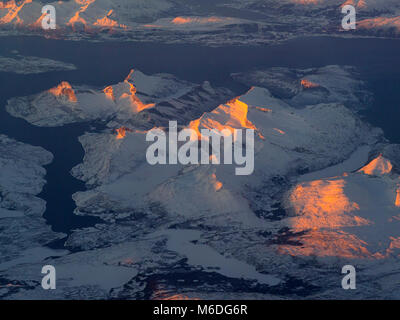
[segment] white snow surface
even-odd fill
[[[0,135],[0,225],[2,232],[2,245],[0,251],[0,270],[8,269],[18,264],[39,261],[50,256],[60,254],[55,250],[41,247],[45,244],[62,237],[62,234],[52,232],[50,227],[46,223],[42,216],[45,210],[45,201],[37,197],[45,183],[44,177],[46,172],[43,166],[49,164],[53,158],[51,153],[43,149],[18,142],[3,135]]]
[[[76,70],[77,68],[72,64],[67,63],[50,59],[31,56],[25,56],[18,54],[11,56],[0,56],[0,72],[5,72],[21,74],[34,74],[50,72],[57,71],[61,71]]]
[[[355,264],[360,270],[360,289],[351,298],[375,297],[377,285],[381,287],[381,296],[395,298],[399,296],[392,281],[398,276],[399,234],[399,208],[396,197],[399,193],[399,149],[383,140],[382,131],[363,122],[356,113],[344,105],[362,86],[345,67],[331,66],[324,69],[307,70],[307,80],[321,84],[326,90],[314,91],[315,104],[301,103],[297,106],[292,99],[308,89],[296,87],[300,78],[296,78],[294,95],[279,96],[281,92],[269,90],[267,85],[253,87],[246,93],[207,110],[197,117],[185,114],[185,105],[171,105],[169,110],[158,115],[157,121],[167,120],[177,109],[184,120],[178,126],[202,128],[254,128],[256,133],[255,148],[255,172],[250,176],[235,176],[235,165],[148,165],[145,155],[147,149],[145,120],[130,122],[120,116],[126,109],[113,110],[111,118],[105,105],[102,112],[90,114],[102,93],[92,90],[72,119],[70,110],[61,122],[47,117],[40,108],[24,114],[21,107],[19,115],[38,125],[55,126],[83,117],[108,120],[108,129],[84,133],[79,139],[86,153],[83,162],[72,170],[72,174],[86,183],[89,190],[74,194],[77,215],[100,216],[106,223],[74,231],[67,240],[66,247],[80,252],[50,259],[60,270],[60,288],[53,297],[118,297],[143,298],[143,280],[156,275],[166,281],[158,283],[151,297],[170,296],[206,297],[222,287],[219,298],[301,297],[305,289],[307,298],[335,298],[343,296],[338,274],[344,264]],[[194,91],[193,86],[164,75],[147,76],[135,70],[127,79],[134,78],[137,93],[146,103],[172,95],[177,97],[180,90]],[[216,278],[219,284],[210,290],[207,280],[194,289],[180,272],[181,268]],[[19,279],[27,283],[38,278],[33,269],[20,264],[5,271],[8,279]],[[38,288],[30,290],[23,289],[9,293],[8,298],[34,297],[53,298]],[[345,93],[323,81],[330,72],[333,79],[342,77],[354,84]],[[233,277],[249,292],[239,294],[223,285]],[[292,78],[281,75],[305,73],[300,70],[280,70],[281,83],[291,83]],[[197,96],[207,100],[214,90],[204,85],[197,89],[209,94]],[[119,137],[113,129],[126,125],[124,136]],[[289,279],[301,279],[301,285],[293,287]],[[329,103],[320,103],[321,96],[329,96]],[[9,103],[9,111],[16,112],[15,103]],[[127,83],[114,85],[114,93]],[[83,95],[76,89],[78,104]],[[169,281],[170,277],[177,279],[179,286]],[[5,217],[11,213],[3,211]]]
[[[266,0],[238,0],[234,1],[220,0],[213,3],[208,2],[204,4],[193,1],[181,0],[121,0],[117,2],[110,0],[80,0],[44,2],[34,0],[12,1],[0,8],[0,32],[5,35],[32,34],[50,37],[60,37],[76,40],[87,39],[96,41],[107,39],[143,41],[155,40],[170,43],[201,43],[212,46],[231,44],[251,45],[276,43],[300,36],[311,35],[359,36],[399,37],[399,24],[400,8],[397,0]],[[357,11],[358,22],[356,31],[346,32],[341,28],[340,19],[341,7],[346,4],[353,5]],[[55,7],[57,15],[57,30],[43,30],[41,26],[42,8],[46,3]]]

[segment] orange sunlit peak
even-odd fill
[[[50,93],[57,97],[63,97],[67,98],[68,101],[76,103],[77,102],[77,98],[73,89],[69,83],[65,81],[62,81],[58,86],[53,88],[49,90]]]
[[[339,178],[327,180],[317,180],[300,184],[290,191],[287,199],[289,207],[294,211],[294,217],[288,218],[288,223],[291,229],[295,232],[301,232],[297,239],[303,244],[301,246],[285,245],[278,246],[278,252],[282,254],[287,254],[295,256],[315,256],[325,257],[332,256],[347,258],[373,258],[378,259],[383,257],[378,253],[372,253],[367,250],[368,243],[359,238],[355,235],[341,230],[342,228],[367,226],[372,224],[372,222],[354,214],[361,209],[358,204],[350,200],[345,193],[346,180]]]
[[[177,17],[173,19],[172,22],[172,23],[177,24],[185,24],[190,22],[192,20],[189,18]]]
[[[1,2],[0,3],[0,9],[16,9],[18,6],[15,0],[9,0],[11,1]]]
[[[97,21],[93,23],[94,26],[105,27],[109,28],[118,27],[119,25],[117,21],[113,20],[106,16],[102,18],[97,20]]]
[[[118,28],[127,29],[127,26],[122,24],[120,24],[115,20],[114,20],[109,17],[113,14],[113,10],[110,10],[105,17],[99,19],[95,22],[93,24],[94,26],[112,29],[114,28]]]
[[[312,230],[300,237],[299,241],[303,244],[301,246],[285,245],[278,246],[278,253],[283,254],[287,254],[293,256],[312,256],[327,257],[358,258],[367,258],[371,259],[374,258],[378,259],[383,257],[378,254],[372,254],[366,247],[367,243],[366,243],[353,234],[342,232],[324,230],[320,231]]]
[[[396,191],[396,193],[395,206],[400,208],[400,187],[398,187]]]
[[[112,86],[107,86],[107,87],[103,89],[103,91],[106,97],[111,100],[115,101],[114,90]]]
[[[366,2],[364,1],[366,0],[359,0],[358,4],[357,5],[358,8],[366,8],[367,6]]]
[[[80,23],[84,25],[85,29],[86,29],[87,24],[86,20],[81,17],[80,18],[80,14],[86,11],[90,4],[91,4],[97,0],[75,0],[76,3],[80,5],[82,5],[82,7],[77,11],[75,13],[70,19],[67,24],[67,25],[73,27],[71,28],[75,29],[75,25],[76,23]]]
[[[117,133],[116,139],[119,140],[125,138],[127,129],[125,127],[121,127],[121,128],[116,129],[116,133]]]
[[[248,119],[248,114],[249,106],[245,103],[241,101],[238,99],[234,99],[227,103],[227,104],[231,109],[231,110],[233,117],[237,119],[243,128],[252,129],[257,132],[258,135],[263,141],[265,138],[252,122]]]
[[[242,102],[237,99],[233,99],[225,105],[221,105],[210,113],[205,113],[198,119],[191,121],[188,128],[195,130],[199,137],[201,135],[200,130],[200,126],[203,126],[208,129],[213,129],[221,131],[227,129],[232,132],[237,127],[246,127],[249,125],[252,129],[254,126],[248,123],[247,116],[248,108],[247,104]],[[228,115],[229,117],[225,123],[221,123],[213,119],[212,114],[224,113]]]
[[[358,171],[368,175],[382,175],[387,174],[391,172],[393,167],[390,161],[386,159],[380,154],[378,157],[373,160],[368,164]]]
[[[340,7],[342,8],[347,5],[350,5],[355,7],[356,5],[355,1],[357,0],[347,0],[343,3],[342,3]]]
[[[89,5],[95,2],[97,0],[75,0],[76,3],[80,5],[85,5],[83,6]]]
[[[141,130],[134,130],[124,126],[116,129],[115,128],[116,138],[118,140],[120,140],[125,138],[126,137],[128,132],[130,133],[134,133],[145,134],[149,131]]]
[[[125,79],[124,80],[125,82],[129,82],[131,80],[133,73],[134,75],[135,70],[133,69],[131,69],[129,73]]]
[[[280,134],[283,135],[287,134],[286,133],[286,132],[282,130],[277,128],[273,128],[273,130],[274,130]]]
[[[129,86],[129,93],[123,93],[120,97],[120,99],[129,99],[131,105],[134,112],[138,113],[146,109],[154,108],[155,104],[154,103],[146,104],[141,101],[136,95],[137,90],[135,86],[131,83],[128,81],[130,77],[133,72],[133,69],[131,72],[125,80],[124,82]]]
[[[290,219],[293,230],[300,231],[311,229],[317,230],[323,228],[336,228],[344,226],[352,226],[369,225],[368,221],[362,218],[350,214],[351,212],[359,210],[358,204],[349,200],[344,192],[345,184],[345,180],[341,179],[333,180],[317,180],[310,182],[297,185],[291,192],[289,196],[289,202],[295,213],[296,217]]]
[[[18,24],[23,23],[23,20],[17,15],[26,4],[32,3],[32,0],[25,0],[21,3],[18,5],[15,0],[12,0],[7,2],[0,4],[0,9],[7,9],[9,10],[7,14],[0,19],[0,24],[6,24],[12,22],[14,19]]]
[[[255,130],[260,138],[265,139],[262,135],[251,121],[247,119],[248,111],[248,105],[237,98],[235,98],[225,104],[221,105],[210,113],[206,112],[199,118],[190,122],[187,128],[194,130],[197,134],[191,139],[196,139],[202,136],[200,131],[202,128],[212,130],[219,130],[217,131],[229,130],[232,134],[235,129],[240,129],[244,128],[251,129]],[[221,114],[225,120],[221,121],[217,120]]]
[[[12,8],[13,7],[16,5],[15,2],[15,0],[9,0],[11,1],[4,2],[0,2],[0,9]]]
[[[222,19],[224,18],[214,17],[177,17],[172,20],[172,22],[173,24],[178,25],[182,25],[192,23],[198,23],[202,24],[217,23],[222,22],[225,20],[229,19],[230,18]]]
[[[222,189],[223,185],[223,183],[217,180],[216,174],[214,172],[211,176],[212,180],[212,183],[214,187],[214,189],[216,192]]]
[[[390,256],[391,255],[396,251],[397,251],[397,253],[400,248],[400,238],[390,237],[391,242],[390,243],[389,247],[386,251],[386,257]]]
[[[365,0],[347,0],[340,6],[343,7],[347,5],[350,5],[354,7],[361,8],[366,8],[367,6]]]
[[[41,26],[42,21],[47,14],[47,12],[44,13],[42,13],[42,14],[35,22],[30,25],[31,27],[36,28],[42,27]]]
[[[245,127],[250,129],[254,129],[255,127],[248,119],[247,117],[248,113],[248,105],[238,99],[233,99],[227,103],[227,106],[229,106],[231,113],[240,123],[242,127]]]
[[[302,79],[301,82],[301,86],[306,89],[315,88],[319,87],[319,85],[310,81],[306,79]]]
[[[68,21],[67,25],[71,26],[74,30],[76,22],[77,23],[82,23],[86,28],[86,20],[80,17],[80,11],[77,11],[72,18]]]
[[[391,27],[395,28],[399,33],[400,31],[400,16],[397,16],[393,17],[381,17],[371,18],[363,20],[358,21],[357,25],[361,28],[370,29],[384,27]]]
[[[182,294],[172,294],[167,292],[167,291],[162,290],[158,290],[155,292],[155,296],[154,299],[157,300],[201,300],[197,298],[192,298],[186,295]]]

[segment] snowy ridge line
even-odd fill
[[[21,74],[36,74],[57,71],[70,71],[78,69],[72,64],[67,63],[50,59],[36,57],[30,56],[23,56],[18,54],[14,57],[10,57],[0,56],[0,72],[7,72]]]
[[[92,0],[84,1],[78,0],[63,2],[55,1],[47,4],[53,5],[57,13],[57,30],[42,30],[41,24],[43,17],[41,10],[44,4],[39,1],[25,0],[21,2],[11,0],[0,6],[0,30],[3,35],[20,34],[32,34],[56,38],[76,40],[86,39],[95,41],[99,40],[158,41],[169,43],[201,43],[213,46],[220,46],[224,44],[256,45],[263,44],[272,44],[303,36],[329,35],[348,37],[375,37],[398,38],[400,29],[399,25],[400,9],[398,2],[394,0],[331,0],[311,1],[289,0],[283,1],[271,0],[223,1],[210,5],[209,13],[183,1],[173,0],[123,0],[116,4],[110,0]],[[345,4],[356,7],[358,20],[356,31],[344,32],[340,19],[341,9]],[[227,8],[235,9],[231,18]]]

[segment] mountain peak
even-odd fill
[[[73,89],[69,83],[65,81],[63,81],[57,86],[53,88],[49,89],[49,92],[55,96],[58,97],[63,98],[69,101],[70,102],[76,103],[77,102],[77,98]]]
[[[373,160],[368,164],[358,171],[368,175],[382,175],[387,174],[391,172],[393,167],[390,161],[385,158],[384,158],[381,153],[378,157]]]

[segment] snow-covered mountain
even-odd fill
[[[309,105],[314,105],[320,103],[340,102],[350,109],[355,110],[364,109],[368,107],[371,101],[371,94],[365,90],[365,83],[361,81],[355,68],[348,66],[342,66],[333,65],[320,68],[302,69],[295,69],[275,67],[266,69],[261,69],[250,72],[235,74],[231,76],[238,81],[247,85],[255,85],[266,88],[276,96],[295,108],[300,108]]]
[[[0,23],[5,24],[20,24],[35,27],[39,26],[43,17],[41,12],[44,5],[51,5],[55,7],[57,15],[57,23],[61,26],[69,26],[72,28],[84,28],[99,27],[103,26],[124,28],[124,23],[139,21],[141,19],[153,19],[162,13],[167,11],[173,7],[173,2],[166,0],[124,0],[120,1],[104,0],[81,0],[45,2],[30,0],[19,1],[11,0],[1,2],[0,9],[3,14]],[[113,19],[118,18],[118,22]]]
[[[392,171],[394,167],[392,161],[397,168],[398,159],[398,146],[384,147],[383,153],[389,156],[379,154],[363,167],[350,173],[342,171],[341,175],[332,177],[322,175],[321,179],[301,182],[292,188],[287,194],[286,205],[294,216],[287,219],[287,224],[295,234],[291,239],[302,243],[302,247],[286,246],[280,246],[279,250],[293,255],[312,256],[339,256],[350,258],[384,259],[390,256],[398,256],[400,247],[398,234],[399,224],[400,193],[399,186],[400,181],[398,173]]]
[[[352,6],[356,9],[357,21],[357,31],[354,32],[355,35],[363,35],[398,36],[400,30],[398,21],[400,13],[400,9],[398,1],[394,0],[285,0],[281,1],[269,0],[244,0],[246,1],[237,0],[223,5],[240,9],[245,9],[260,13],[277,15],[281,14],[290,18],[292,23],[302,23],[306,24],[308,28],[313,28],[316,33],[318,29],[324,33],[336,33],[341,31],[341,20],[344,15],[341,14],[341,8],[348,4]]]
[[[315,0],[311,1],[303,0],[257,0],[233,1],[219,0],[212,4],[203,4],[187,0],[85,0],[59,1],[44,3],[34,0],[15,1],[15,0],[0,2],[0,32],[5,35],[16,34],[36,34],[56,38],[80,39],[84,38],[94,40],[107,39],[143,41],[159,41],[171,43],[200,43],[216,46],[224,44],[255,44],[274,43],[300,36],[330,34],[348,36],[381,36],[398,37],[400,8],[396,0]],[[348,3],[357,9],[357,30],[345,33],[341,25],[342,17],[341,8]],[[42,30],[41,23],[43,16],[41,9],[46,4],[54,5],[57,15],[57,30]]]
[[[211,105],[227,99],[231,93],[228,89],[219,88],[213,89],[208,82],[199,85],[180,80],[171,75],[163,74],[148,76],[139,71],[131,70],[127,78],[118,84],[107,86],[102,89],[71,85],[67,82],[62,82],[55,87],[36,95],[11,99],[7,106],[7,110],[14,116],[23,118],[33,124],[40,126],[57,126],[77,122],[83,122],[96,120],[109,121],[109,126],[118,126],[114,129],[133,123],[140,127],[150,128],[155,125],[163,125],[170,119],[178,119],[184,123],[199,115],[203,112],[209,110]],[[180,111],[184,108],[184,113]]]
[[[173,0],[81,0],[45,2],[33,0],[16,1],[12,0],[0,3],[0,30],[4,34],[39,34],[47,37],[77,39],[87,38],[92,39],[107,38],[139,40],[163,39],[168,42],[185,41],[195,41],[200,39],[211,32],[227,32],[233,28],[242,34],[236,26],[245,25],[255,25],[252,21],[238,18],[221,16],[195,16],[192,11],[193,7],[187,5],[185,1]],[[41,24],[44,17],[42,11],[43,5],[52,5],[56,11],[57,26],[56,30],[43,30]],[[210,35],[206,41],[217,43],[224,37]]]
[[[24,56],[17,53],[13,57],[9,56],[0,56],[0,72],[7,72],[21,74],[35,74],[55,71],[70,70],[76,70],[76,67],[74,65],[67,63],[50,59],[42,58],[31,56]]]
[[[306,70],[275,68],[233,75],[239,82],[256,85],[236,98],[226,89],[214,89],[208,83],[197,85],[166,75],[146,75],[135,69],[120,83],[98,89],[65,83],[34,96],[10,99],[7,109],[10,113],[39,126],[57,126],[80,121],[103,121],[106,125],[100,129],[94,128],[79,138],[85,152],[84,161],[72,170],[72,174],[86,183],[87,190],[73,195],[78,215],[100,217],[104,221],[92,227],[74,230],[65,243],[66,248],[76,252],[46,262],[57,264],[60,282],[56,296],[48,294],[39,288],[9,293],[9,297],[63,298],[68,297],[167,298],[171,296],[199,298],[210,298],[218,292],[218,298],[315,297],[337,297],[343,294],[337,273],[344,264],[354,264],[364,269],[360,289],[352,297],[368,297],[378,284],[386,297],[399,297],[391,277],[398,274],[400,189],[398,147],[387,143],[380,129],[374,128],[362,121],[355,111],[363,107],[367,93],[355,70],[349,67],[329,66]],[[254,173],[250,176],[236,176],[234,165],[149,165],[146,160],[146,132],[154,126],[166,126],[169,120],[178,120],[179,127],[199,130],[205,128],[231,129],[252,128],[256,131]],[[38,280],[39,275],[17,261],[12,268],[5,268],[6,279],[20,279],[26,283]],[[205,281],[197,285],[186,283],[178,285],[167,279],[179,269],[201,274]],[[158,276],[166,280],[151,296],[147,296],[143,287],[146,279]],[[232,286],[232,278],[246,291],[239,295]]]
[[[2,231],[2,240],[0,260],[0,270],[6,270],[11,269],[17,265],[40,262],[47,257],[65,254],[66,250],[52,250],[44,245],[66,236],[62,234],[53,232],[42,216],[45,210],[46,202],[37,197],[45,183],[44,177],[46,173],[44,166],[52,162],[53,158],[52,154],[39,147],[35,147],[18,142],[0,134],[0,227]],[[10,292],[24,283],[16,281],[2,277],[1,281],[0,296],[4,295],[3,288],[8,285]]]

